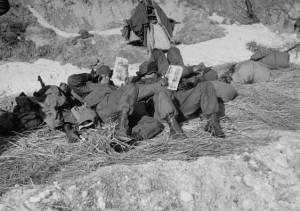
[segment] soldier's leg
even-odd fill
[[[138,92],[138,88],[133,84],[128,84],[128,85],[120,87],[120,88],[112,92],[101,102],[97,105],[96,110],[99,116],[103,122],[105,122],[109,119],[116,114],[121,111],[130,115],[132,112],[135,104],[137,100]]]
[[[206,115],[218,112],[219,110],[218,102],[215,90],[213,85],[209,82],[203,82],[198,84],[197,85],[197,86],[187,91],[179,91],[174,94],[174,95],[179,102],[180,106],[180,110],[183,114],[183,115],[187,117],[193,114],[200,109],[204,115]]]
[[[164,53],[161,49],[154,49],[152,52],[150,60],[151,61],[155,62],[158,68],[158,72],[164,76],[167,71],[169,67],[169,63]]]
[[[180,102],[180,110],[184,116],[188,117],[194,113],[199,109],[201,109],[203,115],[209,119],[208,123],[205,128],[205,130],[211,132],[214,136],[221,137],[226,137],[221,129],[218,116],[219,110],[219,105],[215,90],[213,85],[209,81],[200,83],[194,88],[187,91],[180,91],[175,94],[176,99]]]
[[[190,77],[196,74],[193,71],[193,69],[184,65],[183,59],[179,49],[176,47],[171,47],[168,52],[167,57],[167,59],[170,65],[173,65],[182,66],[183,68],[182,76],[180,77],[185,78]]]
[[[172,96],[171,91],[164,87],[161,87],[161,89],[155,93],[153,100],[154,104],[155,113],[154,114],[154,118],[156,118],[160,120],[166,120],[169,126],[170,130],[170,134],[171,138],[178,139],[183,139],[187,138],[187,137],[183,131],[176,118],[178,114],[178,112],[172,100]]]
[[[105,122],[112,118],[116,121],[115,134],[115,138],[121,141],[127,142],[133,140],[130,136],[130,132],[128,122],[128,117],[133,111],[138,95],[138,88],[133,84],[128,84],[128,85],[121,87],[117,90],[110,93],[106,101],[102,103],[100,102],[97,107],[97,112],[102,120]]]
[[[184,64],[182,56],[179,49],[176,47],[171,47],[168,52],[167,57],[167,59],[170,65],[175,65],[184,66]]]
[[[172,100],[172,93],[168,89],[164,87],[160,87],[154,95],[153,99],[154,105],[154,118],[161,120],[165,120],[167,116],[172,115],[177,116],[178,113],[176,108]]]

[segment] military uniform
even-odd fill
[[[196,83],[189,87],[185,84],[181,83],[177,91],[173,91],[161,89],[156,89],[157,91],[154,96],[153,100],[155,113],[160,115],[160,119],[161,118],[165,117],[165,114],[172,113],[175,115],[179,114],[183,119],[187,118],[191,115],[200,110],[205,115],[209,118],[213,117],[214,121],[213,121],[218,129],[218,132],[214,134],[222,138],[224,135],[220,128],[216,115],[219,111],[219,106],[217,97],[215,89],[212,83],[207,81],[205,81],[201,83]],[[188,67],[184,66],[182,57],[178,48],[172,47],[169,51],[166,58],[162,51],[158,49],[154,50],[148,63],[148,67],[151,63],[155,63],[157,67],[157,70],[160,75],[164,75],[168,69],[170,65],[178,65],[183,67],[183,72],[182,77],[189,77],[198,74],[194,72],[193,67]]]
[[[93,108],[94,108],[103,122],[114,121],[119,118],[119,123],[122,122],[125,132],[128,136],[125,141],[129,141],[129,135],[139,135],[139,140],[151,138],[161,132],[163,127],[159,121],[148,115],[147,111],[143,107],[143,105],[136,103],[138,98],[139,89],[135,84],[131,83],[119,88],[111,84],[106,84],[94,83],[92,74],[81,73],[83,74],[79,74],[71,75],[68,79],[68,83],[71,89]],[[123,113],[123,117],[119,115]]]
[[[76,74],[72,75],[68,78],[68,83],[69,87],[85,101],[91,108],[95,108],[99,116],[103,122],[106,122],[109,118],[113,116],[119,111],[125,111],[131,114],[133,110],[137,97],[138,93],[138,89],[134,84],[130,84],[123,86],[119,88],[113,85],[96,83],[92,81],[93,78],[91,74],[84,73],[80,74]]]

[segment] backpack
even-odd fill
[[[41,117],[38,112],[34,111],[30,111],[28,112],[21,112],[16,114],[16,119],[17,123],[18,131],[23,131],[32,129],[36,128],[42,124],[43,123],[43,119]]]
[[[16,125],[15,126],[17,131],[23,131],[35,128],[42,124],[43,120],[39,113],[39,109],[30,99],[30,97],[26,96],[19,96],[15,99],[17,104],[14,109],[13,113]]]
[[[14,116],[12,113],[5,111],[0,110],[0,133],[1,135],[5,135],[7,134],[14,129],[15,125]]]

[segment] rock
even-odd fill
[[[106,206],[106,204],[104,198],[101,196],[99,196],[97,202],[97,208],[101,209],[99,210],[104,210]]]
[[[87,197],[88,193],[88,191],[82,191],[81,197],[82,196],[83,198]]]
[[[181,191],[180,194],[180,200],[185,203],[189,203],[194,201],[194,199],[192,195],[193,194],[189,194],[191,193],[185,191]]]
[[[65,194],[69,200],[73,200],[72,199],[74,196],[77,189],[77,186],[75,185],[70,186],[66,191]]]
[[[6,211],[7,210],[5,205],[4,204],[0,204],[0,211]]]
[[[33,196],[29,198],[29,202],[33,203],[37,203],[46,198],[50,196],[52,192],[48,189],[44,190],[46,191],[40,192],[37,196]]]

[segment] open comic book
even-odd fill
[[[168,84],[169,84],[167,88],[171,90],[177,90],[180,79],[183,71],[183,67],[175,65],[170,65],[169,68],[164,76],[168,78]]]
[[[126,83],[126,79],[128,76],[128,60],[125,58],[120,57],[116,57],[116,58],[113,70],[112,80],[116,86],[120,86],[119,87]]]

